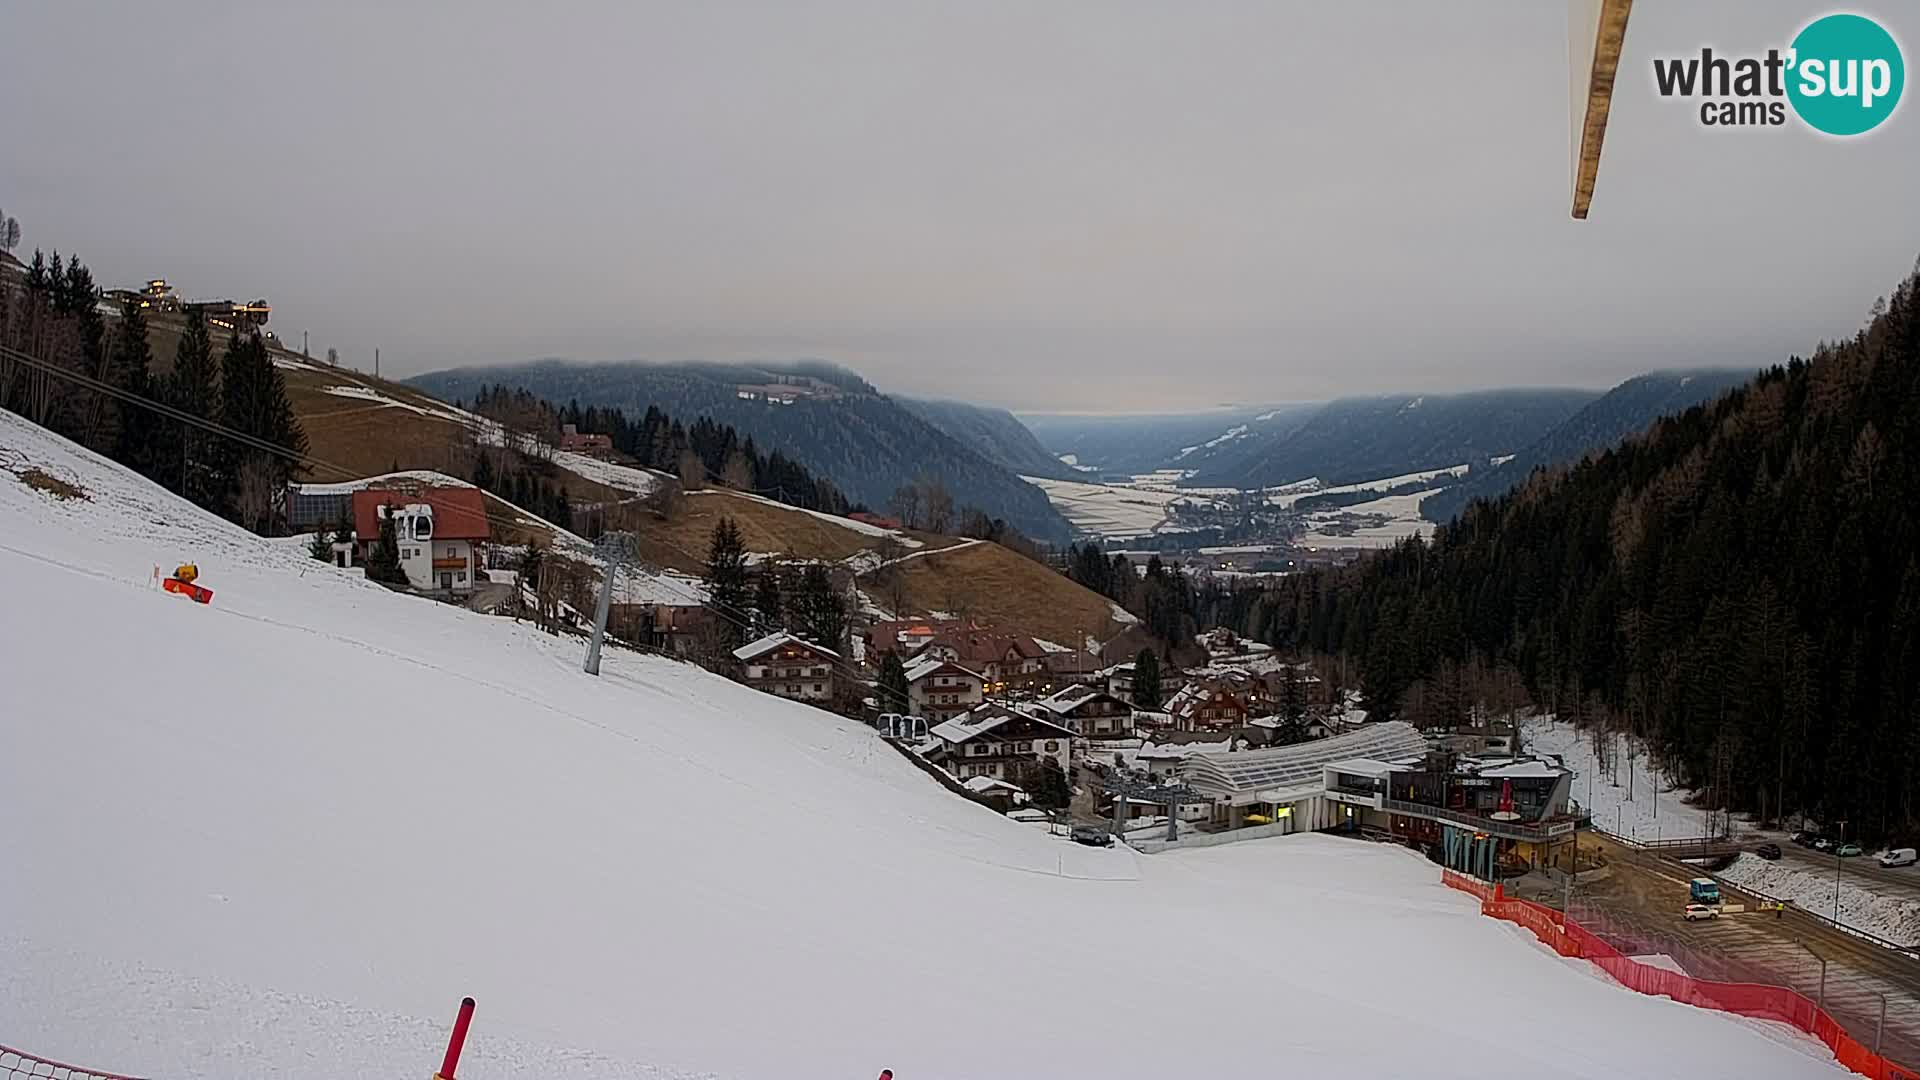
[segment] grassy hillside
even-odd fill
[[[950,490],[957,507],[977,506],[1039,540],[1064,543],[1071,529],[1042,493],[1011,472],[847,372],[839,372],[837,387],[809,387],[790,404],[779,405],[751,396],[778,374],[754,368],[692,364],[672,365],[622,364],[586,365],[549,362],[442,371],[414,377],[409,384],[448,400],[473,400],[483,387],[498,384],[522,388],[547,401],[616,407],[637,418],[653,405],[688,424],[702,416],[732,427],[764,449],[777,447],[788,457],[834,483],[849,499],[883,509],[899,486],[935,476]]]
[[[1064,645],[1073,645],[1088,634],[1105,641],[1124,628],[1115,618],[1110,600],[1081,586],[1064,575],[995,544],[981,542],[914,557],[889,568],[904,578],[902,591],[909,606],[919,612],[941,611],[1029,634]],[[863,577],[863,586],[874,576]]]
[[[313,457],[335,468],[317,467],[310,479],[327,483],[404,469],[430,469],[464,477],[469,473],[460,413],[422,391],[345,369],[326,368],[285,353],[283,370],[294,407],[307,433]],[[911,533],[922,547],[887,552],[915,554],[892,569],[901,575],[897,593],[910,614],[948,611],[1067,644],[1088,633],[1104,639],[1119,631],[1108,601],[1051,569],[992,543],[965,544],[953,537]],[[641,559],[656,566],[696,573],[702,570],[713,529],[723,515],[735,518],[750,552],[841,564],[865,551],[879,555],[888,541],[852,523],[725,490],[711,489],[682,496],[669,520],[643,514],[637,520]],[[565,487],[574,505],[620,501],[630,495],[556,465],[553,481]],[[542,530],[538,520],[488,496],[497,536],[517,543]],[[868,573],[858,584],[879,600],[878,582]]]

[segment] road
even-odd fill
[[[1782,850],[1782,863],[1832,879],[1836,861],[1841,862],[1841,877],[1844,882],[1882,894],[1920,901],[1920,866],[1892,868],[1881,867],[1872,855],[1842,859],[1795,845],[1783,838],[1775,840]]]
[[[1789,986],[1814,999],[1820,997],[1821,957],[1827,961],[1825,1004],[1857,1040],[1872,1047],[1884,994],[1886,1004],[1883,1052],[1905,1065],[1920,1067],[1920,961],[1845,933],[1799,912],[1730,914],[1713,921],[1687,922],[1680,917],[1693,869],[1596,836],[1582,841],[1601,847],[1610,862],[1610,877],[1575,889],[1573,917],[1639,955],[1662,953],[1675,957],[1692,975],[1715,980],[1757,982]],[[1729,889],[1729,902],[1754,900]]]

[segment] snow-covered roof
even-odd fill
[[[1391,763],[1367,758],[1352,758],[1327,763],[1324,768],[1345,774],[1375,778],[1383,778],[1389,775],[1394,768]]]
[[[807,649],[838,659],[840,655],[835,651],[804,640],[784,631],[780,631],[769,635],[734,650],[733,654],[736,659],[747,661],[790,643],[799,645]]]
[[[1024,789],[1016,784],[986,776],[974,776],[963,782],[962,786],[969,790],[979,794],[983,794],[992,791],[1004,791],[1024,794]]]
[[[1012,720],[1023,720],[1053,729],[1059,738],[1073,738],[1073,733],[1067,729],[1044,719],[989,703],[979,706],[965,714],[937,725],[929,731],[930,736],[948,744],[957,744],[992,731]]]
[[[1280,748],[1229,753],[1206,753],[1191,755],[1186,764],[1188,783],[1232,796],[1249,796],[1263,789],[1297,789],[1315,787],[1323,782],[1323,770],[1329,763],[1362,760],[1379,763],[1404,756],[1424,755],[1427,743],[1419,731],[1405,722],[1393,721],[1370,725],[1355,732]]]
[[[909,683],[916,682],[935,672],[948,667],[977,679],[984,677],[958,664],[935,657],[924,657],[905,667],[906,678]]]
[[[1081,684],[1068,685],[1046,697],[1036,700],[1033,704],[1050,712],[1058,713],[1067,711],[1095,695],[1105,693],[1099,687]]]
[[[360,490],[377,487],[397,487],[407,484],[448,487],[473,487],[469,482],[447,474],[429,470],[404,470],[350,481],[334,483],[289,483],[289,490],[296,494],[321,496],[330,495],[348,495]]]
[[[1487,778],[1513,779],[1526,778],[1552,778],[1565,774],[1567,770],[1562,769],[1544,761],[1536,760],[1527,760],[1493,768],[1482,769],[1478,775]]]

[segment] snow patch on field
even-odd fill
[[[596,679],[580,674],[581,641],[391,592],[254,537],[67,443],[0,412],[0,446],[88,489],[89,501],[56,501],[0,475],[0,567],[16,617],[0,621],[0,819],[32,826],[0,830],[0,1031],[44,1056],[164,1078],[427,1076],[458,997],[480,1000],[463,1079],[701,1074],[803,1080],[873,1076],[884,1066],[911,1080],[1006,1074],[1163,1080],[1174,1075],[1352,1075],[1482,1079],[1491,1060],[1507,1071],[1580,1079],[1627,1076],[1807,1077],[1811,1062],[1735,1024],[1586,978],[1438,882],[1433,865],[1404,849],[1308,835],[1147,856],[1075,845],[951,795],[857,723],[767,696],[683,664],[614,649]],[[1025,993],[1067,979],[1090,986],[1141,985],[1206,986],[1207,1018],[1137,1039],[1116,1037],[1110,995]],[[149,587],[151,565],[193,559],[218,598],[203,608]],[[1114,948],[1183,911],[1175,943]]]
[[[1643,965],[1685,976],[1690,974],[1677,960],[1667,954],[1649,954],[1630,957],[1634,961]]]
[[[402,400],[372,388],[356,384],[324,387],[324,392],[333,396],[361,400],[387,407],[399,408],[421,415],[466,425],[471,424],[475,418],[472,414],[449,407],[429,407]]]
[[[1419,508],[1422,501],[1440,489],[1434,488],[1406,494],[1387,496],[1346,507],[1309,513],[1306,518],[1310,529],[1297,541],[1300,546],[1310,549],[1336,549],[1389,547],[1409,537],[1431,535],[1434,526],[1420,516]],[[1350,526],[1341,523],[1352,520],[1350,516],[1361,517],[1375,516],[1384,519],[1374,523]]]
[[[644,496],[658,488],[665,480],[662,475],[651,471],[602,460],[588,455],[556,449],[552,455],[555,464],[583,478],[635,496]]]
[[[751,493],[735,491],[723,492],[736,498],[745,499],[776,507],[789,512],[805,514],[837,526],[869,537],[880,538],[891,537],[904,548],[918,548],[924,546],[924,542],[900,531],[815,510],[802,508]],[[683,493],[694,496],[722,493],[715,489],[701,489]]]

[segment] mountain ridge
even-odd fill
[[[945,483],[958,506],[974,505],[1041,541],[1065,542],[1070,527],[1037,488],[849,370],[817,361],[780,364],[585,364],[550,359],[522,364],[447,369],[415,376],[404,382],[446,400],[470,398],[481,386],[496,383],[522,387],[547,400],[616,407],[640,416],[650,404],[689,422],[702,415],[731,426],[766,449],[776,449],[832,481],[852,499],[883,510],[897,488],[928,475]]]
[[[1753,373],[1735,369],[1686,369],[1648,372],[1617,384],[1529,446],[1513,451],[1513,457],[1498,463],[1477,464],[1463,481],[1422,501],[1421,516],[1438,524],[1451,520],[1474,498],[1498,496],[1526,481],[1535,468],[1571,464],[1591,453],[1608,449],[1646,430],[1665,416],[1675,415],[1746,383]]]

